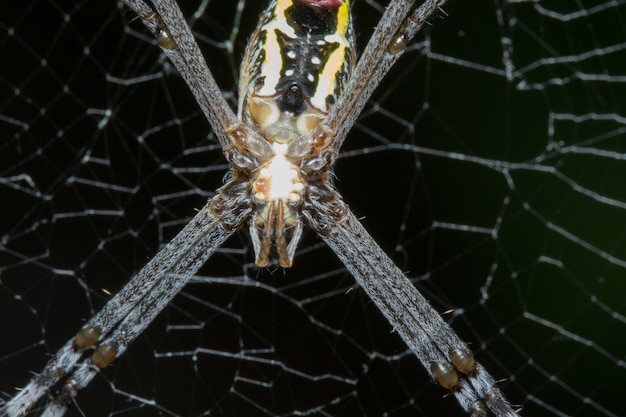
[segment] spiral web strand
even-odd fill
[[[433,21],[430,33],[421,36],[379,89],[348,137],[336,170],[336,186],[370,232],[473,349],[479,361],[500,381],[500,388],[526,416],[618,416],[626,413],[621,396],[626,380],[622,335],[626,326],[626,276],[624,164],[626,12],[625,2],[494,2],[480,6],[452,0],[445,8],[446,18]],[[186,86],[131,14],[113,2],[34,1],[3,5],[0,10],[1,100],[0,182],[3,208],[0,249],[0,399],[10,399],[47,361],[160,247],[169,241],[221,183],[227,167],[218,144]],[[78,396],[68,415],[462,415],[458,405],[434,384],[328,248],[312,232],[305,235],[290,271],[256,269],[248,235],[239,231],[215,256],[130,349]],[[263,4],[250,2],[190,2],[182,6],[227,100],[234,105],[239,58]],[[354,4],[360,45],[364,45],[385,4],[363,0]]]

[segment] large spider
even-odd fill
[[[16,416],[25,414],[47,396],[46,415],[63,415],[69,400],[103,368],[119,357],[220,245],[246,221],[249,225],[258,266],[267,266],[274,247],[280,266],[290,267],[304,224],[312,228],[333,250],[435,380],[454,394],[463,409],[472,416],[517,416],[499,391],[493,378],[475,360],[467,345],[461,340],[372,239],[329,183],[329,173],[346,135],[379,82],[403,52],[422,25],[446,0],[427,0],[415,9],[414,0],[391,1],[356,67],[354,39],[349,0],[273,0],[261,18],[247,49],[241,71],[238,115],[232,111],[217,86],[178,7],[174,0],[153,0],[151,7],[142,0],[124,0],[156,37],[161,48],[180,71],[213,128],[231,167],[228,181],[187,226],[78,332],[75,338],[67,342],[28,385],[0,410],[0,415]],[[60,395],[50,395],[52,387],[61,384]]]

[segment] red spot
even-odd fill
[[[345,0],[298,0],[298,3],[309,6],[324,8],[328,9],[337,8],[343,4]]]

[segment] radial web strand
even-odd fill
[[[512,404],[527,416],[626,416],[626,404],[621,399],[626,382],[623,336],[626,332],[626,103],[626,3],[622,1],[521,1],[469,2],[451,0],[425,33],[421,33],[382,83],[348,135],[335,170],[335,186],[372,236],[470,347]],[[228,167],[218,142],[187,86],[134,15],[115,1],[30,1],[4,3],[0,8],[0,133],[0,194],[3,207],[0,228],[0,402],[13,397],[68,339],[190,220],[222,184]],[[268,416],[273,415],[464,416],[450,392],[436,385],[326,244],[311,231],[305,231],[291,269],[256,269],[249,235],[243,229],[232,236],[127,351],[78,394],[68,416]],[[240,58],[265,2],[193,0],[183,3],[183,11],[226,99],[234,108]],[[360,52],[378,21],[387,2],[355,0],[354,9]]]

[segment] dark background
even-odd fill
[[[625,353],[626,205],[624,152],[626,8],[616,3],[556,1],[524,2],[464,2],[451,0],[383,83],[350,136],[336,168],[336,186],[370,232],[440,312],[464,338],[513,404],[528,416],[593,416],[626,414],[622,396],[626,386]],[[0,398],[9,399],[108,298],[103,288],[114,294],[188,220],[222,182],[227,167],[210,129],[186,87],[132,14],[112,1],[25,1],[0,4],[0,189],[3,215],[0,224]],[[69,415],[104,416],[208,415],[229,416],[296,415],[463,415],[454,399],[434,384],[331,252],[312,232],[305,235],[292,269],[256,269],[247,231],[240,231],[199,272],[212,283],[191,283],[131,348],[77,397]],[[210,67],[234,107],[238,62],[264,2],[208,2],[206,13],[191,25]],[[361,51],[382,10],[375,2],[357,1],[354,7]],[[192,17],[200,2],[185,1],[182,10]],[[237,5],[246,6],[237,25]]]

